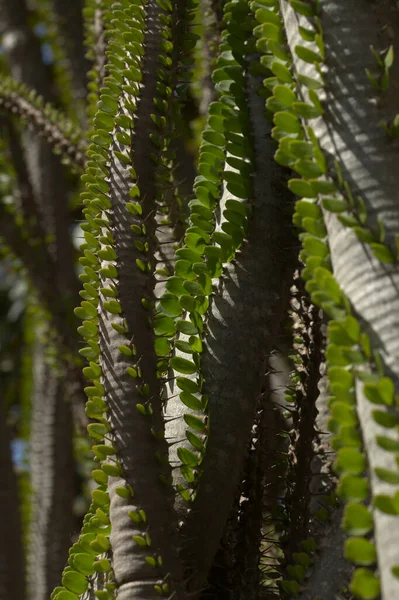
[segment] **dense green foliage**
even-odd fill
[[[390,600],[399,596],[399,302],[398,107],[399,71],[395,58],[399,37],[399,13],[395,2],[364,0],[85,0],[36,0],[28,11],[23,0],[0,0],[3,57],[0,72],[0,111],[3,127],[0,220],[4,271],[11,283],[2,292],[2,382],[0,510],[9,516],[0,553],[0,599],[103,600],[212,598],[238,600],[273,598]],[[29,439],[25,462],[16,477],[12,447]],[[8,311],[17,297],[19,313]],[[11,336],[10,313],[17,325]]]

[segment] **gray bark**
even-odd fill
[[[388,121],[397,113],[398,65],[396,60],[390,72],[391,83],[388,90],[379,97],[365,74],[365,67],[375,72],[376,62],[369,48],[371,44],[378,49],[387,48],[391,43],[398,57],[398,18],[396,4],[389,0],[378,2],[366,0],[333,0],[322,5],[321,19],[326,49],[326,62],[325,115],[311,123],[323,148],[330,157],[339,160],[354,195],[360,194],[367,205],[370,222],[375,227],[377,215],[384,221],[386,232],[386,242],[394,249],[394,238],[399,229],[398,186],[398,166],[399,151],[397,143],[389,143],[380,122],[383,118]],[[399,271],[397,265],[382,264],[357,239],[352,230],[341,225],[334,215],[326,213],[326,222],[335,278],[349,299],[364,329],[370,336],[373,347],[381,351],[387,373],[398,386],[399,370],[398,356],[399,350]],[[399,535],[399,517],[386,515],[375,509],[375,534],[383,598],[387,600],[399,596],[399,581],[391,574],[391,566],[399,564],[399,550],[396,541]],[[363,396],[359,387],[357,408],[370,465],[396,469],[393,453],[386,452],[376,445],[375,436],[382,432],[370,416],[372,406]],[[298,32],[298,23],[308,26],[305,19],[296,15],[288,3],[282,0],[280,4],[290,48],[304,43]],[[384,484],[371,473],[372,494],[388,493],[392,495],[399,490],[399,486]],[[306,75],[315,76],[314,67],[294,57],[295,68]],[[397,439],[397,434],[384,431],[385,435]]]
[[[110,230],[115,241],[113,245],[117,255],[116,265],[118,270],[118,298],[128,330],[128,335],[117,333],[112,327],[112,322],[121,322],[120,318],[106,312],[100,299],[99,313],[101,364],[109,417],[118,458],[123,468],[123,475],[119,478],[110,478],[109,487],[112,532],[113,566],[120,600],[128,600],[134,595],[143,599],[159,598],[153,586],[166,578],[168,583],[173,582],[179,599],[182,575],[177,558],[178,542],[177,527],[173,512],[172,488],[160,482],[160,475],[170,478],[169,466],[160,464],[156,456],[167,457],[168,449],[165,439],[156,440],[151,430],[162,435],[164,429],[162,415],[160,381],[157,377],[157,359],[154,348],[154,334],[148,321],[150,314],[141,304],[142,298],[153,300],[155,279],[152,273],[142,271],[135,264],[136,258],[146,262],[153,257],[155,221],[154,217],[156,192],[155,169],[149,157],[154,150],[149,134],[155,131],[150,115],[154,109],[153,102],[156,91],[159,44],[161,37],[160,11],[155,0],[150,0],[146,7],[145,53],[142,66],[143,80],[134,118],[135,122],[132,148],[127,148],[114,137],[110,151],[110,192],[113,214]],[[130,201],[129,189],[133,183],[128,167],[113,152],[132,152],[143,211],[142,217],[133,217],[124,205]],[[135,247],[130,224],[146,224],[148,240],[150,244],[149,253],[144,254]],[[127,499],[120,498],[114,489],[127,483],[133,488],[134,495]],[[133,535],[142,535],[148,531],[151,538],[151,547],[141,548],[133,539]],[[137,357],[125,356],[118,350],[119,345],[133,343],[137,350]],[[151,400],[153,415],[144,416],[137,411],[136,404]],[[136,523],[130,519],[127,512],[145,510],[147,523]],[[151,567],[145,560],[146,556],[163,557],[163,567]],[[135,379],[127,373],[127,368],[133,366],[137,360],[143,375]],[[121,99],[121,113],[130,114],[123,106],[124,101],[136,102],[135,98],[126,94]],[[138,387],[144,383],[149,386],[149,395],[143,398]],[[103,280],[104,287],[111,281]]]
[[[84,5],[83,0],[53,0],[51,1],[56,19],[59,33],[61,37],[65,53],[69,63],[73,95],[80,120],[84,124],[85,119],[84,112],[84,102],[87,94],[86,87],[87,83],[86,78],[86,74],[90,67],[90,63],[85,57],[83,18],[82,12]]]
[[[283,171],[273,161],[274,150],[269,136],[270,128],[263,116],[263,99],[256,94],[260,82],[251,78],[248,95],[253,128],[256,162],[256,174],[254,178],[253,207],[247,238],[234,261],[227,266],[221,278],[220,292],[212,297],[208,317],[204,352],[200,363],[205,381],[203,392],[209,396],[209,431],[206,452],[202,466],[203,472],[186,528],[188,553],[193,556],[193,590],[203,586],[219,545],[220,540],[244,466],[245,450],[247,446],[269,354],[274,348],[275,338],[289,305],[289,289],[294,267],[294,258],[287,211],[292,196],[285,190]]]
[[[73,257],[72,242],[68,226],[69,222],[67,186],[62,184],[64,176],[59,159],[55,157],[46,141],[40,139],[28,132],[24,137],[26,159],[37,204],[39,217],[43,222],[47,234],[53,234],[55,238],[52,248],[58,269],[56,281],[63,303],[69,307],[77,302],[77,282],[73,267]],[[48,101],[54,101],[55,97],[53,86],[49,78],[49,72],[42,62],[39,42],[27,24],[27,12],[24,0],[17,0],[11,3],[6,0],[0,0],[1,16],[0,31],[5,56],[10,72],[14,79],[32,87]]]
[[[43,344],[37,341],[34,353],[33,378],[34,383],[31,432],[31,452],[30,456],[32,503],[32,514],[28,558],[28,579],[29,597],[33,600],[47,600],[53,589],[60,584],[62,571],[66,564],[74,526],[73,502],[74,496],[74,477],[73,440],[71,406],[65,399],[65,384],[64,377],[55,371],[55,367],[47,364]]]

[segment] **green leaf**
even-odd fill
[[[184,419],[188,426],[198,431],[204,431],[205,429],[205,425],[202,419],[190,414],[184,414]]]
[[[305,217],[302,222],[302,225],[304,229],[316,237],[323,238],[327,235],[327,231],[325,227],[323,219],[312,219],[308,217]]]
[[[165,294],[160,298],[160,305],[165,313],[169,316],[174,317],[181,315],[182,309],[179,301],[177,297],[171,294]]]
[[[311,179],[315,177],[319,177],[323,173],[319,166],[316,162],[304,159],[300,159],[295,162],[292,168],[302,176],[302,177]]]
[[[366,499],[369,493],[369,486],[367,480],[355,475],[345,474],[341,479],[338,487],[337,492],[340,498],[345,502],[358,502],[362,501]]]
[[[293,80],[290,70],[285,65],[278,61],[274,61],[270,66],[271,70],[276,77],[283,83],[287,83],[292,84]],[[264,57],[262,57],[261,61],[264,65]]]
[[[392,497],[388,495],[381,494],[374,496],[373,504],[376,508],[382,512],[386,514],[393,515],[399,515],[399,503],[396,497]]]
[[[383,427],[388,428],[393,428],[399,424],[399,420],[397,416],[386,411],[374,410],[372,413],[374,419],[377,423]]]
[[[384,64],[386,69],[392,68],[390,67],[392,66],[394,59],[394,50],[392,45],[390,45],[386,54],[384,58]]]
[[[343,517],[343,529],[350,535],[365,535],[373,529],[373,518],[366,506],[358,503],[351,503],[346,505]]]
[[[307,553],[303,552],[295,552],[297,553],[293,553],[293,559],[296,563],[301,565],[306,568],[310,567],[311,561],[310,557]]]
[[[108,477],[103,470],[99,469],[95,469],[92,473],[93,478],[96,483],[100,485],[107,485],[108,481]]]
[[[364,471],[366,463],[365,458],[361,452],[355,448],[342,448],[337,452],[337,457],[336,466],[339,472],[349,473],[357,475],[361,474]]]
[[[281,20],[278,14],[273,11],[265,9],[260,9],[256,10],[255,15],[256,20],[260,23],[272,23],[278,26],[282,26]]]
[[[170,338],[175,332],[175,324],[173,319],[163,314],[159,314],[155,316],[153,326],[154,324],[154,330],[157,335],[165,335]]]
[[[347,203],[343,200],[342,200],[335,198],[323,198],[322,201],[323,208],[328,211],[334,213],[341,213],[347,210]]]
[[[61,590],[63,591],[58,592],[54,600],[79,600],[78,596],[71,592],[66,590]]]
[[[365,566],[373,564],[376,562],[377,556],[375,546],[372,542],[361,537],[352,537],[345,541],[344,550],[344,555],[347,560],[356,564]]]
[[[295,93],[292,89],[287,86],[283,85],[276,85],[273,90],[273,93],[276,99],[283,105],[289,107],[296,101],[296,97]]]
[[[313,156],[313,144],[305,141],[298,140],[290,141],[289,146],[290,152],[296,157],[302,159],[311,159]]]
[[[194,374],[197,370],[197,366],[193,362],[188,360],[181,357],[176,356],[171,359],[170,364],[172,368],[180,373],[187,374]]]
[[[186,430],[186,436],[188,440],[195,449],[201,452],[204,450],[204,445],[201,439],[191,431],[190,430]]]
[[[298,564],[294,565],[287,565],[287,570],[288,576],[298,581],[303,581],[305,577],[305,570],[303,566]]]
[[[78,594],[83,594],[88,588],[88,581],[86,577],[82,574],[76,571],[69,571],[63,575],[62,580],[62,584],[69,590],[74,593]]]
[[[108,507],[110,503],[109,495],[104,491],[103,490],[95,489],[97,490],[93,490],[92,494],[93,502],[99,506],[100,507]],[[106,473],[105,469],[104,470]]]
[[[73,556],[73,565],[75,569],[84,575],[90,575],[94,573],[94,556],[86,553],[78,553]]]
[[[198,334],[198,328],[192,323],[188,321],[184,320],[177,320],[176,323],[176,330],[180,332],[187,335],[193,335]]]
[[[324,258],[328,256],[329,252],[327,245],[319,239],[309,235],[304,240],[303,244],[305,249],[310,255],[314,256],[318,256]]]
[[[279,111],[274,116],[274,122],[277,127],[284,131],[288,133],[292,133],[297,134],[300,132],[301,128],[300,124],[296,116],[289,112],[283,111]]]
[[[199,387],[198,384],[190,379],[183,377],[177,377],[176,379],[176,383],[179,388],[184,391],[192,393],[195,393],[199,391]]]
[[[379,479],[393,485],[399,485],[399,472],[393,471],[392,470],[379,467],[374,468],[375,473]]]
[[[320,113],[319,109],[312,105],[305,102],[293,102],[292,108],[296,114],[303,118],[308,119],[313,119],[319,117],[321,113]]]
[[[356,413],[353,407],[339,401],[334,403],[331,409],[331,414],[333,419],[344,425],[350,425],[352,426],[357,424],[357,420]]]
[[[393,263],[395,262],[395,258],[393,254],[389,248],[381,244],[377,243],[372,243],[369,245],[377,259],[384,263]]]
[[[322,215],[320,208],[313,202],[305,200],[298,200],[295,205],[295,207],[299,214],[303,217],[320,218]]]
[[[111,300],[107,301],[104,301],[103,304],[104,309],[112,314],[120,314],[122,313],[122,309],[120,303],[116,300]]]
[[[159,338],[156,338],[154,343],[156,355],[158,356],[162,356],[169,355],[170,349],[170,344],[168,340],[166,338],[162,337],[157,337]]]
[[[318,63],[322,62],[322,58],[319,54],[308,48],[304,46],[298,45],[295,47],[295,51],[298,57],[306,62],[311,64]]]
[[[298,74],[298,79],[299,83],[300,83],[309,89],[312,90],[322,89],[323,87],[323,83],[315,79],[302,74]]]
[[[177,450],[177,454],[179,458],[184,465],[195,467],[198,465],[198,459],[196,455],[194,453],[187,449],[183,447],[179,447]]]
[[[379,597],[380,593],[380,584],[378,579],[370,570],[361,568],[354,572],[350,586],[350,592],[363,600],[373,600]]]
[[[376,383],[365,383],[363,390],[366,397],[369,401],[375,404],[384,404],[388,406],[392,405],[394,401],[394,395],[395,391],[393,382],[389,378],[383,377]]]
[[[308,3],[304,2],[300,0],[290,0],[290,3],[293,9],[300,14],[308,17],[312,17],[316,14],[314,6]]]
[[[203,408],[202,401],[196,397],[192,394],[184,391],[180,393],[180,399],[184,405],[193,410],[196,410],[201,411]]]
[[[390,438],[390,437],[378,435],[377,434],[376,439],[377,445],[384,449],[385,450],[391,452],[399,452],[399,440]]]
[[[306,198],[316,198],[317,194],[314,190],[311,184],[301,179],[292,179],[288,181],[288,186],[291,192],[299,196],[302,196]]]

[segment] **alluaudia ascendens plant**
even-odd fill
[[[23,414],[31,414],[31,495],[21,502],[30,508],[27,542],[23,548],[5,402],[2,406],[0,504],[7,541],[0,549],[0,599],[27,600],[195,599],[240,600],[270,598],[394,600],[399,597],[399,76],[399,9],[393,0],[86,0],[33,2],[33,22],[45,29],[45,44],[53,51],[53,74],[45,66],[23,1],[0,0],[2,58],[0,77],[3,182],[0,229],[5,264],[29,285],[26,328],[35,359],[22,370],[27,381]],[[87,439],[92,445],[91,495],[79,534],[73,529],[73,465],[89,463],[76,448]],[[78,219],[82,243],[75,263],[72,235]],[[49,154],[50,144],[69,174],[63,188],[60,160]],[[87,90],[86,114],[81,108]]]

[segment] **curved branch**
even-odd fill
[[[397,144],[390,143],[380,123],[384,118],[388,123],[397,111],[397,91],[399,83],[399,66],[396,60],[390,70],[390,83],[388,89],[378,95],[364,71],[375,72],[376,60],[369,47],[385,48],[392,44],[397,57],[399,28],[395,3],[385,0],[378,2],[347,0],[332,0],[323,4],[319,19],[323,28],[326,61],[325,78],[325,113],[311,123],[322,148],[328,156],[338,161],[354,195],[361,195],[366,205],[368,218],[375,226],[378,218],[385,224],[385,243],[391,248],[395,246],[395,237],[399,229],[399,207],[397,202],[399,149]],[[326,212],[325,217],[335,278],[347,296],[374,348],[380,351],[388,373],[397,387],[399,383],[399,270],[396,265],[383,264],[358,239],[351,228],[343,226],[334,214]],[[399,593],[399,581],[391,572],[392,567],[399,564],[399,551],[396,542],[399,535],[399,516],[388,515],[375,508],[375,536],[383,597],[387,599],[397,597]],[[372,470],[377,466],[396,470],[394,454],[386,451],[376,444],[376,436],[381,433],[381,428],[371,417],[372,405],[364,398],[360,385],[357,391],[357,407],[367,453],[372,471],[371,480],[373,494],[399,492],[399,486],[388,484],[378,479]],[[317,77],[314,65],[304,61],[295,54],[295,46],[304,44],[299,32],[299,25],[310,27],[307,19],[297,14],[286,0],[280,2],[289,44],[297,71],[311,77]],[[385,429],[383,434],[397,441],[397,434]],[[300,84],[301,93],[307,99],[307,90]],[[311,42],[306,46],[318,52],[318,48]]]
[[[66,159],[79,169],[84,169],[86,161],[85,154],[85,146],[82,133],[63,115],[48,103],[44,105],[44,100],[33,91],[29,91],[26,86],[6,77],[0,77],[0,106],[12,115],[16,115],[30,124],[45,138],[47,142],[64,155]]]

